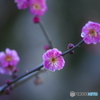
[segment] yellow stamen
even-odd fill
[[[5,58],[7,61],[11,61],[12,59],[12,57],[10,56],[6,56],[6,58]]]
[[[39,10],[40,9],[40,5],[38,4],[34,4],[33,7],[34,9]]]
[[[51,58],[51,62],[54,63],[55,63],[57,59],[55,58]]]
[[[89,36],[97,37],[97,32],[93,29],[92,28],[89,32]]]

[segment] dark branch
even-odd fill
[[[42,30],[44,35],[48,42],[51,48],[55,47],[54,46],[48,34],[48,33],[45,28],[42,22],[39,22],[39,24]]]
[[[40,64],[40,65],[34,68],[30,71],[26,73],[15,79],[11,81],[12,82],[8,84],[4,84],[4,85],[0,87],[0,94],[3,94],[3,91],[9,87],[10,85],[15,84],[20,80],[21,80],[27,76],[30,75],[35,72],[40,70],[41,71],[42,66],[43,68],[43,64]],[[64,52],[63,52],[61,56],[63,56],[67,54],[73,50],[81,45],[84,41],[82,40],[78,43],[72,48]]]

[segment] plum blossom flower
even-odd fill
[[[42,16],[47,10],[46,0],[30,0],[29,2],[30,8],[31,15],[32,14],[38,16]]]
[[[1,65],[0,69],[0,73],[3,74],[13,75],[14,74],[14,70],[16,70],[16,66],[12,66],[2,67]]]
[[[10,74],[11,75],[17,68],[16,67],[18,63],[20,60],[20,59],[16,51],[17,50],[11,50],[8,48],[4,51],[6,52],[0,52],[0,65],[1,63],[0,68],[0,73],[5,74]]]
[[[59,55],[63,54],[62,53],[62,52],[55,48],[51,49],[47,50],[49,51],[45,51],[47,52],[43,54],[43,58],[44,62],[43,60],[44,68],[51,70],[50,71],[60,70],[64,67],[65,63],[65,61],[63,57]]]
[[[85,24],[85,25],[82,29],[82,31],[81,36],[86,44],[91,44],[91,43],[95,44],[99,42],[100,42],[100,24],[95,22],[89,21],[89,22]]]
[[[17,5],[18,9],[26,9],[29,5],[29,1],[27,0],[13,0],[16,1],[14,2],[18,4]]]

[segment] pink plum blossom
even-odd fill
[[[17,65],[20,60],[20,59],[16,51],[17,50],[11,50],[8,48],[4,51],[6,52],[0,52],[0,65],[1,63],[0,68],[0,73],[5,74],[10,74],[11,75],[16,69],[16,67]]]
[[[47,10],[46,0],[31,0],[29,1],[30,5],[29,3],[30,7],[30,10],[31,14],[39,16],[42,16]]]
[[[59,55],[63,54],[62,53],[62,52],[55,48],[51,49],[47,50],[49,51],[45,51],[47,52],[43,54],[43,58],[44,62],[43,60],[44,68],[51,70],[50,71],[60,70],[64,67],[65,63],[65,61],[63,57]]]
[[[26,9],[29,5],[29,1],[27,0],[13,0],[16,1],[14,2],[18,4],[17,5],[18,9]]]
[[[14,71],[15,69],[16,71],[16,66],[12,66],[2,67],[1,65],[0,69],[0,73],[3,74],[13,75]]]
[[[89,21],[89,22],[85,24],[85,25],[82,29],[82,31],[81,36],[86,44],[91,44],[91,43],[95,44],[99,42],[100,42],[100,24],[95,22]]]

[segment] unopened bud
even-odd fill
[[[67,49],[70,49],[74,47],[74,44],[70,43],[69,45],[68,43]],[[74,50],[73,50],[69,52],[71,53],[69,54],[74,54]]]
[[[6,82],[9,86],[11,82],[11,80],[6,80]]]
[[[37,16],[33,18],[33,22],[35,23],[39,23],[40,22],[40,18]]]
[[[44,51],[45,49],[46,51],[52,48],[48,45],[45,45],[44,47]]]
[[[6,95],[10,94],[11,91],[8,87],[5,91],[4,89],[4,94],[6,94]]]
[[[18,74],[17,73],[13,73],[12,76],[12,78],[17,78],[18,76]]]

